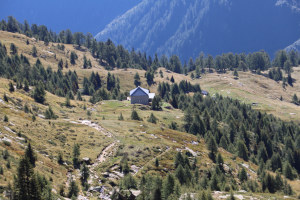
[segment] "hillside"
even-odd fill
[[[80,144],[80,159],[89,158],[92,163],[89,167],[90,177],[88,181],[91,188],[87,191],[81,190],[80,195],[89,199],[107,198],[124,175],[119,169],[125,156],[127,160],[129,169],[133,177],[139,179],[147,173],[164,177],[171,172],[175,172],[174,159],[178,152],[188,155],[191,163],[197,158],[196,168],[201,172],[201,176],[216,166],[209,157],[209,152],[204,138],[181,131],[169,129],[170,122],[177,122],[179,127],[184,125],[185,113],[179,109],[173,109],[168,102],[163,102],[162,111],[153,111],[147,106],[133,106],[127,101],[106,100],[93,105],[88,101],[90,97],[83,96],[86,101],[71,100],[71,107],[64,106],[66,99],[47,92],[45,105],[36,103],[30,94],[34,89],[28,92],[17,88],[15,92],[10,92],[8,87],[10,80],[0,77],[0,136],[1,140],[0,151],[8,150],[10,155],[8,160],[0,158],[0,163],[4,170],[4,174],[0,176],[0,188],[6,187],[8,183],[12,183],[12,177],[16,172],[19,158],[23,155],[29,141],[36,152],[38,160],[34,169],[51,181],[54,194],[58,195],[61,185],[65,187],[65,193],[73,178],[80,186],[80,171],[72,167],[72,158],[74,144]],[[156,92],[159,83],[164,81],[169,83],[172,76],[178,84],[181,80],[186,80],[194,84],[199,82],[202,89],[207,90],[212,97],[217,93],[237,99],[250,105],[255,104],[253,108],[276,116],[284,120],[292,120],[299,124],[300,112],[300,107],[290,103],[293,94],[300,96],[300,68],[296,67],[292,75],[296,80],[293,87],[288,86],[286,90],[282,90],[282,85],[266,77],[248,72],[239,72],[239,80],[234,79],[232,72],[221,74],[214,73],[202,74],[202,79],[192,79],[188,76],[171,72],[162,68],[158,69],[154,79],[155,83],[149,89]],[[53,70],[57,70],[59,60],[69,61],[70,52],[74,51],[79,56],[75,64],[63,69],[64,72],[76,70],[81,88],[84,77],[89,77],[92,71],[99,73],[105,85],[108,72],[120,78],[121,91],[127,92],[134,87],[134,75],[139,72],[143,87],[148,88],[144,74],[145,70],[129,69],[117,69],[108,71],[99,64],[83,46],[79,49],[75,46],[65,44],[65,51],[59,50],[56,45],[51,43],[46,47],[43,42],[19,34],[0,31],[0,42],[8,48],[12,42],[18,47],[18,53],[26,56],[33,65],[38,57],[44,66],[50,66]],[[242,184],[238,177],[240,170],[245,167],[250,180],[257,180],[259,166],[242,159],[220,147],[218,151],[224,159],[226,178],[232,176],[238,186],[242,189]],[[269,199],[271,195],[283,199],[283,194],[256,193],[240,191],[234,192],[237,197],[241,196],[247,199]],[[295,192],[293,198],[300,194],[300,187],[299,180],[295,179],[294,181],[287,180]],[[50,106],[59,119],[44,119],[45,112]],[[92,68],[87,70],[82,68],[84,55],[91,60]],[[229,191],[224,192],[211,192],[217,200],[229,195]],[[133,108],[137,111],[142,121],[131,120],[131,115]],[[156,124],[147,122],[152,112],[159,119]],[[199,191],[191,191],[188,186],[182,186],[181,194]],[[61,165],[57,163],[59,153],[62,153],[65,164]],[[33,58],[31,51],[34,44],[37,48],[38,56]],[[8,98],[8,102],[3,101],[4,92]],[[31,112],[25,112],[25,105],[30,108]],[[157,158],[160,166],[154,166]],[[6,114],[8,122],[2,120]],[[36,121],[32,120],[32,115],[36,115]],[[158,73],[161,69],[163,73],[163,77]],[[122,112],[123,120],[118,120]],[[10,161],[10,168],[6,165]],[[28,39],[29,45],[25,44]],[[279,101],[282,95],[283,100]]]
[[[155,73],[155,81],[156,83],[149,87],[144,76],[145,71],[137,69],[115,69],[112,71],[108,71],[98,63],[98,60],[92,57],[84,46],[80,51],[72,45],[65,44],[65,51],[62,51],[56,48],[56,44],[45,46],[43,42],[37,42],[31,39],[30,41],[30,45],[26,45],[27,36],[0,31],[0,41],[7,46],[9,46],[11,42],[15,43],[19,50],[19,52],[28,57],[31,63],[35,63],[36,59],[32,55],[32,46],[35,45],[38,50],[38,56],[42,58],[42,63],[46,66],[51,66],[52,69],[57,70],[57,65],[60,59],[64,61],[69,60],[70,51],[75,51],[79,58],[75,65],[70,65],[68,69],[64,68],[64,72],[71,70],[76,70],[81,85],[84,76],[89,76],[92,71],[98,72],[103,80],[105,80],[108,72],[115,74],[120,80],[121,90],[129,92],[134,87],[134,75],[138,72],[141,78],[142,87],[148,88],[152,91],[156,91],[159,82],[170,82],[172,75],[177,83],[183,80],[186,80],[192,83],[199,83],[203,89],[208,90],[212,95],[217,93],[234,98],[236,98],[248,104],[257,103],[257,108],[280,117],[286,120],[294,119],[298,121],[300,108],[291,103],[292,97],[295,94],[300,97],[300,67],[294,68],[293,77],[296,80],[293,88],[289,86],[284,89],[283,90],[281,82],[277,82],[268,78],[249,72],[239,72],[239,79],[235,80],[232,72],[228,72],[225,74],[211,73],[203,74],[201,79],[192,79],[190,75],[186,76],[182,74],[178,74],[160,67],[157,71],[163,70],[162,71],[165,77],[161,78],[159,73]],[[91,69],[82,69],[83,61],[83,56],[85,56],[91,60],[93,68]],[[283,97],[283,101],[279,101],[281,96]]]
[[[182,61],[186,61],[191,57],[195,58],[202,51],[213,56],[221,54],[225,52],[232,52],[237,53],[258,51],[263,49],[273,56],[277,50],[282,49],[291,44],[299,38],[300,30],[298,22],[300,18],[298,1],[280,1],[272,0],[262,1],[258,0],[248,1],[231,0],[227,1],[188,1],[174,0],[170,1],[166,0],[144,0],[135,7],[129,10],[123,15],[118,17],[109,24],[94,37],[99,41],[105,41],[109,38],[118,44],[122,44],[128,49],[134,48],[151,55],[155,53],[159,55],[165,54],[169,56],[176,54],[180,57]]]

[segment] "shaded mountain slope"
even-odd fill
[[[122,44],[129,49],[133,47],[151,54],[156,52],[160,55],[165,54],[170,55],[175,54],[179,55],[182,59],[187,60],[190,56],[194,57],[198,55],[200,51],[214,55],[226,52],[249,52],[263,49],[272,54],[279,49],[281,49],[292,43],[299,38],[300,32],[299,23],[300,15],[296,9],[289,9],[298,5],[298,1],[287,1],[277,2],[274,0],[261,1],[257,0],[249,1],[227,0],[218,1],[198,0],[193,1],[181,0],[145,0],[107,25],[105,29],[98,33],[95,37],[97,40],[104,41],[110,38],[115,42]]]

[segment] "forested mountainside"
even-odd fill
[[[188,60],[189,56],[195,58],[202,51],[209,54],[216,55],[225,52],[232,52],[236,53],[257,51],[263,49],[273,56],[278,49],[282,49],[291,44],[299,38],[300,34],[300,29],[299,24],[300,14],[298,11],[299,2],[297,1],[254,0],[250,1],[228,0],[224,1],[216,0],[212,1],[206,0],[202,1],[198,0],[193,1],[181,0],[144,0],[140,4],[114,20],[94,37],[99,41],[105,41],[109,38],[118,44],[122,44],[129,49],[134,48],[138,50],[144,51],[151,55],[155,53],[169,55],[176,54],[183,60]]]

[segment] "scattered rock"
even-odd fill
[[[135,175],[139,170],[140,168],[135,165],[132,165],[131,168],[133,171]]]
[[[15,134],[17,133],[13,131],[8,127],[4,126],[5,130],[7,130],[7,131]]]
[[[139,190],[134,190],[132,189],[130,190],[132,194],[136,197],[140,195],[141,193],[141,191]]]
[[[6,138],[8,137],[3,137],[5,138],[0,139],[1,141],[5,141],[11,143],[12,141],[13,140]]]
[[[85,158],[82,158],[82,162],[88,164],[86,165],[91,165],[91,159],[87,157],[83,157]]]
[[[4,100],[0,98],[0,103],[5,104]]]
[[[22,141],[25,141],[25,138],[17,137],[15,138]]]
[[[43,119],[45,119],[45,116],[41,114],[38,114],[38,118],[39,117]]]
[[[185,149],[188,151],[195,157],[197,156],[197,153],[191,149],[187,147]]]

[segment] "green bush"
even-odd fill
[[[7,146],[11,146],[11,143],[9,141],[3,140],[3,143]]]
[[[138,114],[134,109],[131,114],[131,118],[132,120],[136,120],[140,121],[141,119]]]

